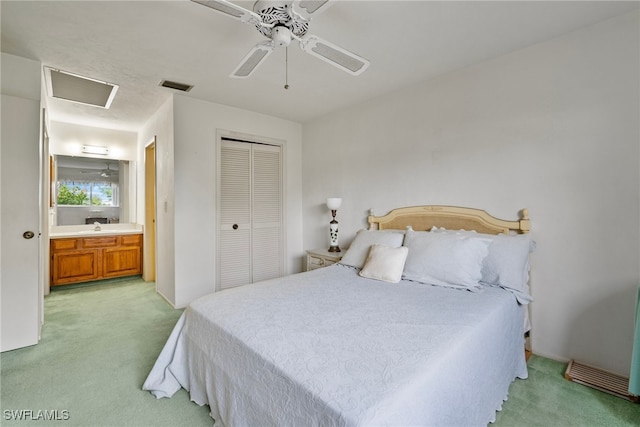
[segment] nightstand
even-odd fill
[[[312,250],[307,250],[307,258],[306,267],[307,271],[309,271],[331,265],[339,261],[344,254],[346,250],[341,248],[341,252],[330,252],[326,249],[314,249]]]

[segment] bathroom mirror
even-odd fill
[[[52,186],[52,214],[56,216],[51,225],[73,225],[101,223],[135,223],[135,167],[133,161],[102,158],[94,158],[74,156],[56,155],[54,159]]]

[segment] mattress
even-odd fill
[[[222,291],[197,299],[185,309],[143,386],[157,397],[170,397],[181,388],[188,390],[193,401],[200,405],[208,404],[217,426],[310,426],[485,425],[493,420],[507,396],[509,386],[516,377],[527,378],[527,370],[524,355],[524,310],[512,293],[498,287],[485,287],[479,293],[402,281],[394,284],[362,278],[354,267],[334,266]]]

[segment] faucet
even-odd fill
[[[99,222],[95,221],[97,222],[94,222],[94,231],[101,231],[101,227]]]

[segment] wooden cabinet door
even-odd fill
[[[141,250],[140,246],[123,246],[121,247],[103,249],[103,277],[107,278],[141,274],[142,273],[141,262]]]
[[[89,281],[98,279],[100,277],[101,257],[101,250],[88,250],[68,251],[53,253],[52,258],[52,285],[64,284]]]

